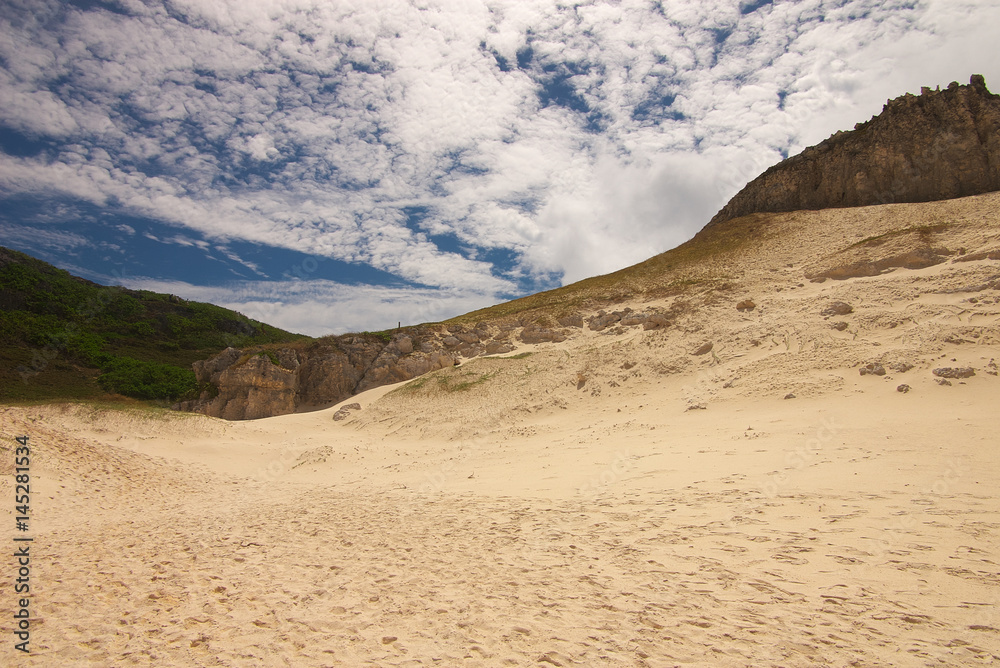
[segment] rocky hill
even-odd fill
[[[842,132],[775,165],[745,186],[710,222],[710,226],[753,213],[825,209],[891,203],[936,201],[1000,190],[1000,96],[989,93],[982,76],[973,75],[968,86],[951,83],[946,90],[922,89],[920,96],[908,94],[887,102],[881,114],[847,132]]]
[[[693,240],[633,267],[461,316],[444,323],[409,328],[375,337],[355,334],[328,338],[306,345],[230,348],[212,359],[194,364],[198,381],[209,389],[198,399],[177,407],[229,419],[251,419],[336,404],[362,391],[438,371],[438,385],[450,391],[493,378],[494,369],[479,373],[464,361],[518,351],[522,356],[550,350],[554,346],[580,344],[597,336],[627,336],[633,332],[670,329],[680,352],[666,367],[677,372],[718,356],[705,319],[719,308],[760,315],[760,294],[783,290],[789,280],[821,282],[878,276],[900,269],[918,270],[951,264],[977,290],[996,290],[1000,283],[991,262],[1000,258],[993,217],[982,215],[983,202],[942,209],[859,209],[858,219],[824,218],[822,223],[778,216],[766,212],[835,208],[901,201],[943,200],[1000,188],[1000,97],[988,93],[981,77],[972,77],[972,84],[892,100],[879,116],[771,168],[746,187]],[[765,272],[751,283],[747,277],[756,271],[745,258],[766,246],[785,263],[771,258]],[[783,323],[765,318],[771,325],[749,337],[760,342],[786,336]],[[593,374],[583,369],[578,382],[592,390],[597,386]],[[782,246],[793,243],[801,251],[808,238],[813,256],[804,263],[802,253]],[[772,274],[786,265],[795,267],[795,277]],[[824,291],[829,296],[851,293],[846,289]],[[942,338],[964,336],[949,329]],[[714,338],[721,341],[733,334],[720,332]],[[987,210],[997,200],[986,198]]]

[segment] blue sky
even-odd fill
[[[167,292],[224,305],[283,328],[318,335],[437,320],[633,264],[687,240],[745,183],[773,163],[877,113],[890,97],[982,73],[995,89],[1000,79],[993,43],[1000,20],[1000,0],[679,0],[600,2],[486,0],[168,0],[0,0],[0,241],[96,281]]]

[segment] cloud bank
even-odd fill
[[[176,229],[169,237],[219,248],[243,242],[370,267],[398,279],[404,287],[352,286],[284,280],[237,256],[228,259],[254,273],[257,284],[195,285],[183,271],[150,277],[191,298],[203,293],[249,313],[267,303],[273,323],[311,333],[374,328],[398,321],[433,320],[515,296],[619,269],[677,245],[697,231],[745,182],[776,161],[878,112],[886,98],[978,74],[1000,82],[1000,65],[990,55],[1000,4],[991,0],[681,0],[598,2],[533,1],[125,0],[86,3],[6,1],[0,23],[0,196],[7,202],[56,201],[101,212],[68,231],[36,216],[34,243],[71,261],[77,235],[109,246],[107,264],[129,250],[124,218],[148,219]],[[23,222],[5,217],[0,239],[24,239]],[[103,236],[119,229],[115,244]]]

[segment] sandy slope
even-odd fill
[[[754,252],[729,263],[730,287],[687,297],[667,331],[578,332],[566,343],[525,348],[528,357],[473,360],[409,384],[359,395],[362,410],[338,423],[330,410],[237,424],[191,415],[97,410],[69,405],[2,409],[2,473],[11,472],[13,435],[29,434],[38,454],[33,464],[33,654],[26,658],[13,651],[10,631],[11,588],[4,584],[2,665],[23,666],[637,666],[988,665],[1000,661],[1000,464],[996,417],[1000,399],[1000,300],[996,289],[972,289],[1000,273],[1000,262],[983,260],[825,283],[805,281],[806,273],[856,260],[858,252],[894,253],[909,242],[897,234],[874,246],[848,247],[853,241],[944,218],[953,224],[929,242],[974,250],[1000,248],[998,196],[956,202],[778,216]],[[974,368],[977,375],[942,387],[930,372],[941,366]],[[827,319],[819,313],[835,299],[851,303],[854,313]],[[882,362],[887,376],[859,375],[859,365]],[[737,313],[734,300],[750,297],[759,307]],[[0,498],[12,499],[11,477],[3,476]],[[846,244],[829,231],[833,222],[846,231]],[[691,354],[710,340],[712,353]]]

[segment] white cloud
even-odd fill
[[[119,13],[49,0],[13,16],[0,30],[0,124],[52,143],[37,157],[0,156],[0,195],[74,198],[167,223],[223,246],[237,239],[365,264],[435,289],[444,302],[459,308],[466,293],[477,302],[516,291],[515,282],[525,275],[575,280],[642,260],[690,237],[746,181],[781,158],[877,112],[887,97],[983,72],[994,87],[1000,79],[999,61],[988,59],[1000,13],[998,0],[776,0],[744,15],[737,0],[682,0],[563,3],[556,0],[505,0],[411,3],[395,0],[332,3],[319,0],[179,0],[165,6],[122,0]],[[521,263],[497,268],[480,258],[489,249],[510,249]],[[454,237],[466,250],[462,255],[437,247],[431,236]],[[427,210],[418,227],[406,219],[407,206]]]
[[[19,226],[0,224],[0,244],[20,248],[30,248],[35,246],[63,252],[72,251],[78,248],[95,247],[94,241],[78,234],[46,229],[32,229]]]
[[[289,331],[317,336],[394,328],[401,322],[404,326],[416,323],[441,321],[454,315],[496,304],[492,295],[465,290],[410,289],[379,286],[351,286],[323,280],[305,281],[248,281],[219,286],[197,286],[184,282],[134,278],[128,278],[120,283],[127,287],[177,295],[195,301],[205,301],[238,311],[249,317]]]

